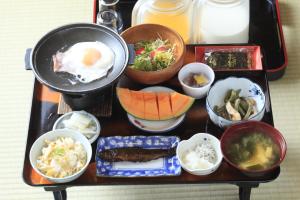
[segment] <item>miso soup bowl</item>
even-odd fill
[[[266,98],[263,89],[257,84],[246,78],[230,77],[225,79],[217,81],[210,89],[207,95],[206,102],[206,109],[208,113],[209,117],[214,124],[222,128],[226,128],[234,124],[240,123],[246,121],[260,121],[264,117],[265,109],[265,104]],[[240,96],[243,97],[248,97],[254,99],[256,103],[257,113],[250,116],[249,119],[245,120],[234,121],[226,119],[218,115],[214,110],[214,106],[224,106],[224,99],[228,90],[230,89],[237,90],[241,89]]]
[[[227,163],[228,163],[233,167],[237,169],[246,175],[252,177],[257,177],[266,175],[276,169],[281,163],[284,159],[286,154],[287,148],[286,142],[282,134],[276,129],[272,126],[268,124],[263,122],[254,121],[250,121],[236,124],[228,128],[223,134],[220,141],[221,145],[221,149],[223,156]],[[245,133],[249,134],[256,133],[254,132],[264,134],[270,137],[273,141],[278,147],[279,151],[279,160],[268,168],[261,170],[255,170],[243,169],[233,162],[228,154],[228,149],[231,144]]]

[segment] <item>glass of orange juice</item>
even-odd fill
[[[192,0],[139,0],[135,5],[132,14],[132,25],[142,24],[143,23],[151,23],[163,25],[168,27],[178,32],[182,37],[185,43],[192,43]]]

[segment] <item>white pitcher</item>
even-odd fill
[[[249,37],[249,31],[250,11],[249,0],[194,0],[195,6],[193,18],[194,18],[194,39],[195,43],[212,44],[237,43],[248,43]]]

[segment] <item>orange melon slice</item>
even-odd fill
[[[131,98],[131,112],[128,112],[132,115],[138,118],[145,119],[145,107],[144,96],[142,91],[134,91],[130,90]]]
[[[156,94],[152,92],[144,92],[143,95],[144,95],[145,107],[145,119],[150,120],[157,120],[161,119],[159,117],[158,107],[156,98]]]
[[[126,111],[128,113],[138,118],[146,120],[166,120],[181,116],[183,114],[191,107],[194,101],[194,98],[175,92],[168,93],[164,92],[153,92],[135,91],[123,88],[117,88],[117,94],[120,102],[122,106]]]
[[[174,117],[176,117],[180,116],[186,112],[191,107],[194,102],[194,98],[175,92],[174,92],[170,94],[171,106],[172,112]]]
[[[167,120],[173,118],[174,118],[171,107],[170,94],[166,92],[158,92],[157,95],[157,99],[159,114],[159,119],[162,120]]]
[[[117,88],[116,91],[117,91],[117,95],[119,98],[120,103],[122,106],[126,111],[127,112],[131,111],[132,110],[131,106],[132,108],[131,99],[131,94],[129,89],[125,88]]]

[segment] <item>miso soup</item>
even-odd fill
[[[227,154],[228,158],[235,164],[239,166],[239,167],[243,169],[256,171],[261,170],[267,169],[280,160],[280,155],[279,148],[277,145],[270,137],[262,133],[256,132],[254,133],[246,133],[232,142],[228,147]]]

